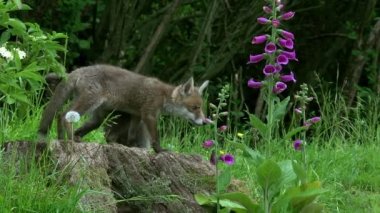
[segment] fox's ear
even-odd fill
[[[194,81],[192,76],[188,81],[181,86],[181,90],[180,91],[182,95],[190,95],[194,89]]]
[[[203,83],[199,88],[199,93],[202,95],[203,92],[206,87],[208,86],[209,82],[207,79],[204,83],[203,81]]]

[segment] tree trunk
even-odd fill
[[[84,194],[79,203],[84,211],[95,212],[198,212],[205,212],[194,200],[194,193],[212,193],[214,186],[214,180],[215,168],[197,155],[188,155],[168,152],[157,154],[149,152],[145,149],[131,148],[117,144],[102,145],[95,143],[73,143],[53,141],[49,150],[45,143],[20,142],[9,142],[4,145],[5,150],[4,157],[11,156],[16,152],[18,160],[26,156],[38,159],[47,151],[51,160],[57,164],[57,168],[63,173],[62,177],[67,178],[69,183],[76,184],[80,182],[83,190],[92,190]],[[102,193],[92,193],[97,191]]]

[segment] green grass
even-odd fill
[[[317,100],[320,105],[323,121],[311,129],[308,134],[307,158],[308,164],[313,171],[310,175],[310,179],[322,181],[322,187],[328,191],[320,196],[318,202],[323,204],[327,212],[380,212],[380,160],[378,156],[380,152],[380,110],[378,106],[379,100],[371,99],[359,103],[358,107],[351,109],[347,109],[343,100],[340,96],[333,96],[329,94],[324,94],[322,100]],[[21,168],[15,167],[15,162],[0,160],[0,212],[48,212],[54,208],[58,212],[80,212],[77,203],[83,193],[78,190],[80,186],[58,181],[63,174],[54,171],[54,163],[50,162],[42,168],[30,163],[17,163]],[[212,139],[213,132],[210,126],[195,127],[182,120],[163,118],[160,123],[160,132],[163,146],[177,152],[201,154],[207,160],[210,153],[202,147],[203,140]],[[255,168],[250,160],[243,157],[242,153],[229,144],[230,141],[248,144],[253,144],[256,137],[249,129],[244,129],[243,124],[239,132],[244,132],[244,138],[236,137],[236,132],[229,132],[224,142],[224,150],[234,154],[236,158],[236,164],[232,166],[233,176],[246,182],[247,187],[246,191],[256,200],[260,199],[260,190],[254,179]],[[36,132],[41,112],[40,108],[22,120],[3,112],[0,125],[1,133],[0,138],[1,142],[20,140],[37,140]],[[258,151],[270,150],[270,157],[277,161],[288,159],[300,160],[300,153],[293,150],[291,141],[278,140],[277,142],[269,144],[259,144]],[[105,142],[101,130],[97,130],[85,137],[85,141]],[[55,130],[51,131],[50,139],[55,137]]]

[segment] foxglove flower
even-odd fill
[[[295,108],[294,111],[298,114],[302,114],[302,110],[299,106],[298,108]]]
[[[235,160],[233,156],[234,155],[229,154],[225,154],[220,156],[220,160],[221,160],[228,165],[230,165],[234,164]]]
[[[214,141],[210,140],[206,140],[205,142],[204,140],[203,147],[207,149],[207,148],[211,148],[214,144]]]
[[[277,48],[276,49],[276,45],[272,42],[269,42],[271,43],[266,44],[265,48],[265,52],[269,54],[271,54],[275,52]]]
[[[298,61],[298,58],[297,60],[295,51],[289,52],[291,51],[286,51],[282,50],[281,53],[282,54],[286,56],[289,60],[293,60]]]
[[[80,114],[78,112],[74,111],[70,111],[66,113],[65,116],[66,121],[71,123],[75,123],[79,121],[80,119]]]
[[[267,6],[263,6],[263,11],[268,14],[271,14],[272,13],[272,9],[271,8]]]
[[[280,38],[278,41],[279,45],[288,49],[293,49],[294,45],[294,42],[290,39],[286,39]]]
[[[251,88],[256,89],[261,88],[263,84],[262,82],[254,81],[254,80],[252,77],[248,82],[248,87]]]
[[[296,139],[298,140],[295,140],[293,144],[294,148],[294,149],[298,151],[302,149],[302,141],[300,139]]]
[[[270,20],[264,17],[260,17],[258,18],[257,19],[258,23],[261,24],[266,24],[272,21],[270,21]]]
[[[276,67],[273,65],[265,65],[264,70],[263,68],[263,73],[267,76],[271,75],[275,73],[276,73]]]
[[[281,22],[277,19],[273,19],[272,21],[272,25],[276,28],[279,27],[280,23]]]
[[[279,64],[275,64],[275,67],[276,73],[280,72],[282,70],[282,66]]]
[[[292,11],[288,11],[290,12],[287,12],[280,16],[282,17],[279,17],[283,20],[289,20],[293,18],[295,14],[296,13]]]
[[[283,65],[287,65],[289,61],[288,57],[283,54],[279,54],[281,55],[277,56],[276,62],[278,63],[276,64]]]
[[[316,117],[312,117],[310,120],[311,124],[312,122],[313,124],[321,121],[321,117],[317,116]]]
[[[217,129],[221,132],[225,132],[227,129],[228,128],[227,125],[223,125],[221,126]]]
[[[295,38],[293,33],[283,30],[279,30],[279,31],[281,34],[285,39],[289,39],[294,40],[294,38]]]
[[[262,43],[266,41],[268,37],[268,35],[259,35],[261,36],[257,36],[253,37],[252,42],[250,43],[254,44],[258,44]]]
[[[288,75],[284,75],[280,76],[281,81],[286,82],[292,82],[290,81],[296,82],[296,80],[293,72],[292,72]]]
[[[256,55],[250,55],[248,64],[255,63],[257,63],[263,60],[265,55],[266,54],[260,54]]]
[[[273,89],[273,92],[277,94],[281,93],[285,90],[287,89],[287,85],[285,83],[281,82],[276,82],[276,83]]]

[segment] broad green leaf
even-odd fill
[[[220,199],[219,202],[221,207],[228,208],[235,211],[236,213],[236,210],[245,210],[243,211],[239,211],[242,212],[247,212],[245,207],[238,203],[228,199]]]
[[[19,10],[23,9],[22,8],[22,4],[23,5],[21,1],[22,0],[12,0],[15,5],[16,5]]]
[[[315,203],[311,203],[305,206],[301,209],[300,213],[318,213],[323,212],[323,206],[321,204]]]
[[[281,169],[277,163],[271,160],[267,159],[260,165],[259,166],[257,170],[258,182],[263,189],[265,190],[269,190],[269,188],[273,185],[278,183],[281,177],[282,173]]]
[[[306,128],[308,127],[302,126],[300,127],[295,128],[290,131],[285,135],[284,139],[287,140],[291,139],[291,137],[298,133],[303,131],[308,129]]]
[[[293,182],[297,179],[297,176],[293,169],[292,162],[291,160],[286,160],[278,163],[278,164],[280,167],[282,172],[282,176],[280,182],[280,187],[284,186],[285,185],[289,184]]]
[[[221,192],[225,191],[229,184],[230,184],[232,176],[231,173],[230,169],[228,169],[223,171],[219,174],[218,181],[218,185]]]
[[[307,175],[306,170],[303,168],[304,167],[295,161],[292,162],[293,170],[294,171],[298,178],[303,184],[306,183],[307,179]]]
[[[17,31],[20,32],[24,32],[26,31],[26,27],[24,23],[21,21],[17,19],[11,18],[10,18],[7,23],[9,25]]]
[[[288,97],[281,101],[276,104],[275,105],[275,109],[273,113],[273,117],[274,121],[278,121],[282,120],[286,113],[287,107],[290,100],[290,96],[288,96]]]
[[[195,200],[199,205],[203,205],[212,203],[213,198],[212,200],[211,196],[212,198],[213,196],[201,194],[195,194],[194,196]]]
[[[254,203],[252,199],[247,195],[243,193],[239,192],[233,192],[229,193],[225,193],[220,195],[219,197],[222,199],[227,199],[238,203],[245,207],[248,213],[254,213],[261,212],[260,206],[258,204]]]
[[[256,150],[254,150],[250,148],[246,145],[241,143],[233,142],[229,142],[229,144],[231,144],[237,148],[241,150],[242,150],[244,155],[249,157],[254,161],[255,165],[259,165],[260,164],[264,161],[264,157]]]
[[[265,137],[267,130],[267,125],[262,121],[255,115],[253,114],[249,114],[250,123],[253,127],[257,129],[261,135],[261,136]]]

